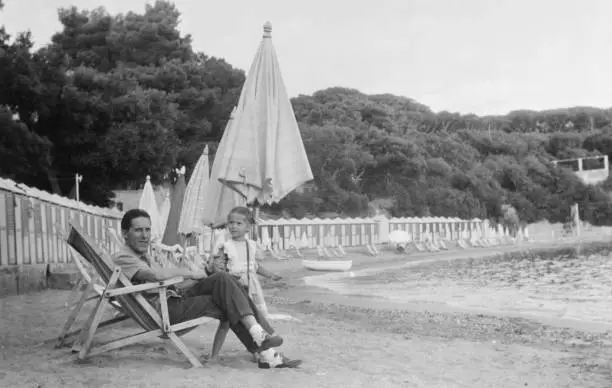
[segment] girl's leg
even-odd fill
[[[226,320],[224,321],[220,321],[216,332],[214,338],[212,350],[210,356],[210,361],[219,361],[219,354],[222,347],[226,338],[228,332],[230,328],[230,323]]]

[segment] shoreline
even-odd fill
[[[612,338],[612,323],[598,322],[567,318],[556,318],[522,312],[512,312],[485,308],[465,307],[450,305],[444,302],[414,300],[408,301],[395,300],[377,295],[368,295],[347,290],[342,284],[335,284],[343,279],[373,275],[385,271],[400,270],[421,265],[436,264],[444,262],[462,262],[472,260],[483,260],[523,252],[531,254],[550,254],[567,253],[579,249],[584,255],[600,251],[611,251],[612,244],[599,240],[592,241],[570,241],[563,244],[544,243],[522,246],[510,246],[490,249],[453,251],[434,254],[423,253],[384,260],[378,263],[367,262],[362,259],[357,261],[357,267],[348,272],[323,272],[309,271],[303,272],[301,277],[292,279],[288,286],[267,290],[271,304],[277,304],[283,307],[302,304],[321,305],[313,310],[325,311],[331,306],[342,306],[363,311],[380,310],[420,314],[432,313],[439,314],[455,314],[475,316],[501,320],[515,319],[529,321],[533,324],[563,330],[570,330],[579,333],[591,333]]]

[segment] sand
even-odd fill
[[[188,363],[173,347],[158,340],[120,349],[81,364],[76,363],[68,348],[56,349],[44,341],[57,335],[69,312],[64,305],[69,295],[67,291],[49,291],[0,299],[0,386],[15,387],[271,387],[522,387],[609,387],[611,380],[612,338],[610,332],[547,325],[538,320],[485,312],[476,313],[441,304],[439,300],[414,300],[407,304],[359,295],[343,295],[326,288],[305,284],[304,277],[314,274],[302,270],[298,260],[266,263],[266,267],[284,275],[285,281],[266,286],[271,313],[290,315],[299,321],[278,320],[272,323],[287,340],[281,350],[288,356],[304,358],[303,368],[295,370],[259,370],[237,340],[230,334],[222,352],[221,365],[206,365],[201,369],[189,369]],[[441,263],[449,260],[491,254],[491,250],[474,250],[439,254],[400,256],[388,251],[376,259],[353,252],[355,278],[390,268],[400,268],[415,262]],[[185,342],[200,357],[209,352],[216,325],[213,321],[186,335]],[[102,334],[101,339],[129,334],[136,328],[127,323]],[[492,252],[510,251],[503,247]]]

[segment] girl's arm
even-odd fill
[[[259,264],[256,273],[257,271],[257,274],[273,280],[279,280],[283,278],[279,275],[267,270],[260,264]]]

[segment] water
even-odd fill
[[[593,255],[586,257],[559,257],[552,260],[540,258],[499,258],[437,263],[418,262],[408,266],[380,271],[367,270],[348,275],[331,274],[308,279],[306,283],[328,288],[340,294],[368,296],[399,303],[428,303],[445,305],[449,309],[544,319],[550,321],[572,321],[590,324],[600,324],[612,328],[612,256]]]

